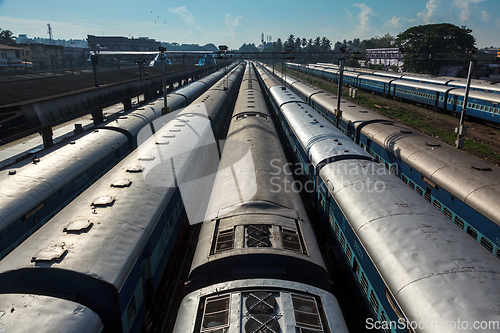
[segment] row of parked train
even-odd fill
[[[206,211],[189,277],[189,287],[196,290],[185,298],[180,308],[174,332],[348,332],[339,304],[330,290],[330,280],[310,222],[298,193],[289,193],[283,188],[294,179],[287,172],[277,176],[268,164],[272,156],[274,168],[286,169],[287,162],[253,68],[249,66],[242,78],[243,67],[239,66],[163,126],[137,148],[58,213],[36,232],[0,261],[0,323],[6,331],[37,332],[71,331],[100,332],[140,332],[180,225],[186,214],[190,215],[181,187],[199,177],[213,174],[214,184],[196,190],[203,192],[208,190]],[[199,149],[199,142],[208,142],[214,133],[217,139],[228,127],[226,120],[230,123],[220,162],[216,149]],[[229,113],[241,81],[241,89],[231,117]],[[218,170],[206,169],[213,163],[204,163],[216,157]],[[283,190],[274,190],[276,185],[282,186]]]
[[[462,329],[477,332],[500,332],[498,317],[498,300],[500,284],[500,262],[485,251],[483,247],[449,221],[441,212],[431,209],[426,199],[406,185],[389,169],[375,157],[368,153],[290,89],[284,86],[265,67],[259,67],[259,74],[268,94],[272,98],[284,137],[303,173],[303,180],[314,186],[308,189],[310,201],[316,208],[320,222],[330,237],[332,250],[341,249],[341,256],[345,261],[379,324],[366,326],[379,328],[383,332],[456,332]],[[394,126],[379,123],[380,127],[377,133],[383,133],[383,128]],[[401,152],[401,158],[411,157],[411,153]],[[454,186],[459,187],[468,181],[457,181]],[[414,155],[426,149],[415,148]],[[383,325],[382,322],[392,322],[394,325]],[[405,134],[398,130],[394,135]],[[344,103],[344,109],[350,108]]]
[[[289,173],[275,171],[286,169],[287,161],[256,75],[254,65],[250,63],[246,69],[231,120],[218,171],[210,197],[205,219],[202,225],[189,276],[189,287],[195,290],[186,296],[180,306],[174,329],[175,333],[211,332],[246,333],[348,332],[339,303],[330,291],[329,275],[322,257],[312,226],[298,192],[289,192],[284,188],[295,180]]]
[[[349,85],[395,98],[405,100],[454,113],[461,113],[464,108],[465,90],[466,83],[460,80],[412,75],[398,74],[388,72],[363,70],[363,72],[353,68],[347,68],[343,73],[343,83]],[[494,123],[500,123],[500,85],[476,82],[471,85],[466,108],[466,115]],[[287,68],[298,70],[330,80],[337,82],[339,77],[339,71],[338,66],[325,64],[311,65],[304,65],[292,63],[286,63]]]
[[[500,169],[466,153],[413,130],[353,102],[342,100],[341,106],[342,114],[338,127],[357,144],[369,153],[459,227],[484,246],[487,250],[500,259],[500,199]],[[287,75],[284,79],[290,89],[332,123],[337,123],[334,113],[337,106],[337,96]],[[275,69],[275,74],[281,77],[281,73]]]
[[[15,227],[20,210],[25,218],[19,222],[32,227],[35,222],[26,220],[48,206],[48,198],[42,197],[43,202],[31,203],[44,195],[78,196],[58,212],[54,207],[44,225],[5,256],[0,262],[0,328],[9,332],[71,332],[80,330],[87,332],[140,332],[145,320],[146,310],[150,306],[181,224],[186,215],[178,184],[194,177],[193,171],[207,172],[196,158],[206,158],[196,148],[200,140],[207,138],[218,139],[227,129],[227,113],[231,111],[243,73],[243,65],[233,65],[233,69],[224,77],[223,71],[216,74],[219,79],[205,78],[209,88],[203,82],[205,92],[196,92],[194,96],[179,92],[170,96],[168,105],[173,107],[176,100],[190,105],[181,111],[161,116],[161,101],[138,109],[108,127],[130,124],[135,120],[141,123],[128,127],[133,132],[123,136],[124,130],[113,130],[103,127],[70,144],[25,165],[16,167],[16,172],[5,171],[7,179],[2,179],[2,188],[17,196],[10,206],[2,204],[2,208],[15,215],[8,227]],[[121,158],[114,153],[124,146],[127,151],[130,146],[128,139],[135,138],[140,145],[92,184],[92,180],[105,171],[104,160]],[[27,189],[21,189],[21,179],[25,179]],[[84,180],[91,186],[84,190]],[[7,177],[18,177],[19,182]]]
[[[49,149],[37,153],[35,157],[11,165],[0,174],[0,183],[2,187],[0,194],[0,259],[5,256],[93,183],[107,171],[135,149],[139,143],[145,141],[166,120],[162,117],[163,99],[158,99],[146,105],[139,106],[127,113],[124,113],[114,121],[98,127],[93,130],[73,137],[70,144],[61,143]],[[167,105],[172,112],[187,106],[224,76],[224,68],[177,90],[167,96]]]
[[[500,286],[500,262],[437,211],[428,209],[429,204],[290,89],[283,87],[263,67],[250,65],[244,70],[240,65],[163,126],[163,120],[153,125],[155,133],[57,214],[36,232],[0,261],[0,322],[7,331],[31,331],[140,332],[181,222],[189,211],[181,197],[182,185],[202,176],[212,175],[213,185],[204,186],[207,206],[187,284],[193,291],[181,303],[174,332],[308,332],[348,332],[341,309],[331,289],[330,279],[311,225],[321,225],[331,238],[330,247],[344,258],[376,318],[382,322],[405,320],[407,325],[380,326],[382,332],[456,332],[456,323],[479,332],[500,332],[499,326],[478,327],[476,323],[498,323],[498,302]],[[311,184],[309,200],[317,210],[319,220],[309,220],[291,174],[272,120],[277,118],[287,144],[304,171],[301,178]],[[227,130],[227,141],[220,147],[222,154],[217,172],[205,168],[214,157],[213,149],[199,149],[199,143],[219,138]],[[272,110],[268,111],[262,91],[271,100]]]

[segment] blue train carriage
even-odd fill
[[[63,332],[86,333],[98,333],[102,332],[103,326],[99,316],[86,307],[74,302],[57,298],[45,296],[25,294],[2,294],[0,297],[0,328],[1,332],[16,333],[32,332],[45,333]]]
[[[331,227],[360,287],[364,292],[377,318],[381,321],[397,321],[400,317],[410,322],[415,332],[455,332],[456,328],[444,323],[467,322],[468,327],[473,327],[474,323],[498,320],[497,310],[500,267],[496,259],[485,254],[484,249],[465,234],[449,223],[445,217],[435,210],[430,210],[424,200],[385,170],[383,165],[353,159],[331,163],[321,169],[320,174],[324,186],[331,196],[323,207]],[[390,327],[383,332],[407,332],[399,327]],[[425,325],[430,321],[438,322],[435,327]]]
[[[385,95],[389,95],[391,90],[390,91],[391,84],[395,79],[391,78],[377,77],[370,75],[359,75],[357,82],[357,87],[371,91],[377,92],[377,93]]]
[[[292,191],[293,177],[286,173],[287,162],[255,75],[248,75],[246,71],[235,107],[207,212],[207,217],[201,228],[198,244],[189,275],[190,284],[192,288],[221,282],[229,278],[272,277],[306,283],[329,289],[330,281],[311,224],[308,219],[299,194]]]
[[[205,104],[207,110],[200,113],[198,103],[180,113],[177,117],[159,130],[136,150],[71,203],[33,235],[0,262],[0,294],[13,293],[26,293],[70,299],[87,307],[99,315],[107,332],[139,332],[143,324],[147,307],[157,288],[176,235],[185,215],[179,189],[176,185],[183,180],[184,175],[191,176],[186,171],[204,167],[193,168],[190,163],[194,156],[203,159],[198,150],[188,148],[199,145],[198,137],[202,134],[211,134],[210,119],[214,127],[224,115],[218,108],[225,104],[216,100],[229,99],[228,90],[216,87],[196,100]],[[237,68],[231,75],[242,76]],[[210,156],[218,157],[216,152]]]
[[[430,106],[432,107],[446,109],[446,102],[449,97],[449,93],[452,88],[444,86],[401,80],[394,80],[391,84],[391,91],[390,95],[398,98],[408,100]]]
[[[127,137],[121,133],[102,130],[97,130],[85,135],[78,136],[69,144],[62,146],[58,145],[50,149],[42,151],[32,158],[24,160],[13,165],[7,170],[3,170],[0,175],[1,190],[0,195],[0,258],[2,258],[44,224],[55,214],[79,194],[90,184],[97,179],[113,165],[130,151]]]
[[[500,258],[500,240],[498,236],[500,232],[500,220],[498,214],[498,203],[493,199],[500,195],[500,170],[467,154],[457,152],[456,149],[426,136],[420,135],[395,123],[389,122],[382,122],[367,125],[363,128],[360,143],[364,144],[367,150],[371,154],[388,169],[393,169],[395,175],[462,229],[479,242],[492,253]]]
[[[35,234],[0,262],[0,293],[27,293],[72,299],[92,309],[102,320],[106,331],[139,331],[144,321],[146,306],[157,288],[176,235],[185,215],[176,179],[180,179],[194,153],[179,155],[183,150],[178,143],[183,143],[183,148],[190,144],[196,145],[194,132],[201,134],[205,131],[208,120],[195,116],[197,110],[193,107],[166,125],[140,147],[65,208]],[[174,177],[171,163],[160,163],[161,158],[175,157],[176,173]],[[190,126],[179,130],[175,126],[189,121]],[[169,137],[173,130],[176,138]],[[169,136],[167,143],[163,136]]]
[[[488,93],[480,91],[470,90],[469,93],[466,110],[466,115],[485,120],[495,122],[500,122],[500,94]],[[451,110],[458,113],[462,112],[464,105],[465,93],[465,89],[454,88],[450,92],[448,98],[446,108],[447,110]]]
[[[299,116],[301,111],[287,112],[286,108],[295,103],[283,104],[282,111],[297,135],[301,144],[296,147],[305,150],[319,177],[316,187],[318,192],[318,207],[343,250],[357,280],[378,320],[385,321],[410,320],[410,324],[424,322],[422,332],[452,332],[455,328],[441,327],[428,329],[424,323],[434,319],[444,323],[456,322],[457,318],[471,326],[477,321],[495,320],[500,268],[495,258],[486,255],[483,248],[448,222],[444,216],[435,210],[429,210],[428,205],[425,201],[386,170],[384,165],[372,162],[371,157],[348,139],[317,141],[317,148],[311,145],[316,141],[304,127],[314,128],[314,124],[292,119]],[[397,326],[387,328],[384,332],[406,332],[405,328]],[[337,142],[342,143],[351,153],[334,148]],[[277,95],[285,95],[272,87]]]
[[[239,280],[208,286],[186,296],[181,303],[173,332],[178,333],[213,332],[240,333],[264,332],[273,333],[324,332],[347,333],[348,330],[339,305],[335,297],[324,290],[305,284],[276,279],[250,279]]]
[[[499,182],[498,170],[487,165],[470,156],[458,152],[454,149],[426,136],[419,135],[408,129],[349,102],[345,102],[342,107],[343,113],[339,129],[371,154],[388,169],[393,171],[406,184],[422,196],[451,220],[495,255],[500,258],[499,247],[500,243],[498,226],[500,222],[494,212],[498,209],[492,200],[473,200],[473,193],[479,194],[487,188],[491,195],[498,195],[496,189]],[[299,82],[295,82],[291,89],[299,92],[301,97],[306,99],[310,96],[309,103],[332,123],[334,118],[331,111],[336,104],[336,98]],[[448,168],[465,165],[462,171],[454,170],[449,172],[457,177],[454,181],[436,177],[436,170],[452,170]],[[477,183],[477,186],[459,186],[455,189],[455,184],[460,184],[460,179],[468,179],[471,184]],[[446,159],[439,156],[444,149]],[[325,108],[326,104],[332,107]]]
[[[473,80],[472,81],[470,87],[471,90],[481,91],[498,94],[500,93],[500,88],[497,84],[493,84],[490,82],[487,83],[483,81]],[[450,86],[465,89],[467,84],[467,80],[458,80],[454,77],[452,81],[451,79],[447,84]]]
[[[70,144],[60,143],[49,149],[41,151],[32,160],[25,160],[12,165],[0,174],[0,183],[2,187],[0,194],[0,251],[0,260],[11,251],[114,165],[137,147],[138,141],[143,141],[153,134],[151,130],[144,132],[143,128],[157,119],[162,115],[163,99],[158,99],[145,105],[139,106],[130,112],[124,113],[115,120],[100,126],[92,132],[75,136]],[[186,106],[199,96],[224,75],[224,69],[219,71],[167,95],[168,106],[173,111]]]

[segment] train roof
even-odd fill
[[[199,310],[205,308],[209,302],[225,299],[229,300],[227,311],[221,311],[218,320],[203,321],[207,327],[209,322],[215,325],[227,328],[227,333],[245,332],[250,333],[256,331],[246,324],[254,317],[247,307],[247,298],[259,299],[259,292],[266,292],[267,297],[273,297],[273,304],[276,300],[277,305],[271,315],[277,320],[273,325],[278,325],[274,332],[296,333],[297,328],[302,326],[304,330],[313,328],[318,330],[339,333],[348,333],[339,303],[333,295],[321,289],[309,285],[276,279],[250,279],[246,280],[238,280],[212,285],[198,290],[187,295],[181,303],[173,333],[195,332],[197,319],[201,314]],[[308,311],[303,313],[302,320],[295,318],[293,304],[300,304],[298,297],[305,306],[309,303]],[[317,310],[324,311],[324,315],[318,314]],[[326,326],[328,330],[322,330]],[[319,302],[320,306],[314,304]],[[269,333],[273,331],[266,329]]]
[[[417,82],[399,79],[397,80],[392,81],[392,84],[396,85],[409,87],[417,89],[422,89],[432,91],[436,91],[441,93],[445,93],[450,90],[454,87],[436,85],[427,83]]]
[[[331,192],[358,238],[398,303],[409,320],[416,321],[439,319],[448,322],[459,320],[469,322],[470,328],[474,321],[498,320],[498,299],[500,295],[500,261],[490,254],[477,242],[458,228],[440,212],[431,208],[424,199],[393,175],[381,164],[357,160],[345,160],[325,166],[320,173],[323,180],[331,182]],[[453,328],[448,327],[438,331],[455,332]],[[427,327],[418,331],[425,332],[436,332]]]
[[[16,333],[31,332],[46,333],[63,332],[86,333],[98,333],[102,331],[103,325],[98,315],[88,308],[77,303],[53,297],[27,294],[0,294],[0,331],[7,333]]]

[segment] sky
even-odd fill
[[[277,37],[286,40],[290,34],[302,38],[328,37],[332,43],[356,38],[367,39],[389,33],[394,36],[413,26],[437,23],[449,23],[470,28],[479,48],[493,46],[500,47],[500,0],[361,0],[357,1],[339,0],[320,1],[316,0],[300,1],[294,0],[242,1],[234,0],[198,1],[167,1],[151,0],[146,2],[125,0],[88,0],[82,1],[60,0],[0,0],[0,29],[13,31],[14,35],[26,34],[30,37],[47,37],[47,23],[51,24],[54,39],[86,39],[88,34],[102,36],[148,37],[164,42],[176,42],[180,44],[204,44],[226,45],[231,49],[237,49],[244,43],[260,43],[262,33],[276,41]]]

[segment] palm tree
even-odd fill
[[[9,45],[13,45],[17,44],[16,39],[16,38],[10,30],[4,30],[0,29],[0,44]]]

